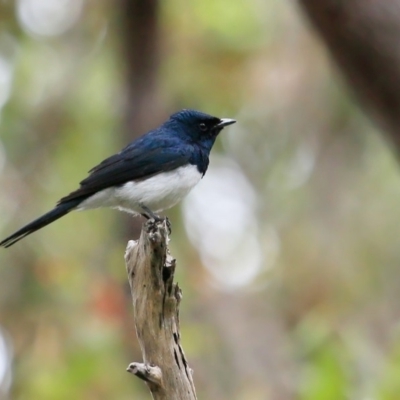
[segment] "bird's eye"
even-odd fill
[[[199,126],[201,131],[206,131],[207,129],[207,127],[205,123],[200,123]]]

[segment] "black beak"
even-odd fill
[[[236,123],[236,120],[225,118],[221,118],[220,121],[221,122],[217,124],[216,127],[220,128],[224,128],[226,126]]]

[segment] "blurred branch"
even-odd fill
[[[125,115],[125,136],[130,140],[135,137],[155,126],[161,106],[158,83],[158,74],[160,62],[160,39],[161,35],[159,21],[159,0],[121,0],[121,28],[120,36],[122,47],[122,58],[125,65],[125,69],[127,96]]]
[[[372,115],[388,133],[390,139],[395,145],[398,152],[400,152],[400,90],[400,48],[398,44],[400,35],[400,0],[299,0],[314,25],[322,36],[336,61],[350,84],[360,99],[367,107]]]
[[[192,378],[192,371],[189,367],[180,343],[179,320],[179,305],[182,295],[181,291],[177,284],[173,283],[175,267],[175,260],[171,257],[167,246],[168,238],[166,223],[151,220],[144,223],[139,241],[129,241],[125,256],[126,265],[132,296],[136,331],[143,355],[144,364],[136,363],[131,363],[127,370],[146,382],[155,400],[173,399],[178,400],[196,400],[195,388]]]
[[[158,76],[161,58],[160,49],[161,30],[159,20],[160,0],[119,0],[119,36],[121,57],[124,67],[124,85],[126,92],[126,97],[123,114],[123,127],[122,131],[123,143],[130,141],[158,125],[161,120],[159,116],[163,107],[160,93]],[[125,225],[125,234],[129,237],[138,237],[141,228],[139,220],[135,220],[128,225]]]

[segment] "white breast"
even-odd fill
[[[141,181],[133,182],[128,182],[120,187],[104,189],[84,201],[80,204],[79,209],[86,209],[102,207],[108,207],[117,208],[127,212],[139,213],[143,211],[139,205],[143,204],[155,213],[169,208],[180,202],[200,180],[202,176],[195,165],[188,165],[172,171],[162,173]]]

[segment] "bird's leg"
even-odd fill
[[[168,218],[167,217],[163,218],[156,214],[146,206],[142,204],[140,206],[144,212],[141,215],[147,219],[153,219],[157,222],[163,221],[165,220],[168,231],[168,235],[170,235],[172,233],[171,224]]]
[[[146,206],[142,204],[140,204],[140,206],[144,212],[141,215],[145,217],[147,219],[153,219],[158,222],[163,220],[160,216],[156,214]]]

